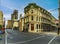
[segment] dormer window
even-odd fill
[[[33,5],[31,5],[31,8],[33,8]]]
[[[40,10],[40,8],[37,9]]]
[[[41,11],[43,12],[43,8]]]
[[[44,12],[45,13],[46,13],[45,9]]]

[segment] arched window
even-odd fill
[[[31,20],[33,20],[33,16],[31,16]]]

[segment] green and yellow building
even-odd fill
[[[3,26],[4,26],[4,24],[3,13],[4,12],[0,11],[0,25]]]

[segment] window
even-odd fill
[[[28,23],[29,21],[29,16],[28,18]]]
[[[40,18],[39,16],[39,20],[40,22]]]
[[[36,26],[36,29],[38,29],[38,23]]]
[[[26,25],[29,27],[29,24]]]
[[[43,9],[41,9],[41,12],[43,12]]]
[[[46,13],[45,9],[44,11],[43,9],[44,15]]]
[[[39,30],[40,28],[40,23],[39,25]]]
[[[33,10],[31,10],[31,13],[33,13]]]
[[[33,16],[31,16],[31,20],[33,20]]]
[[[27,23],[27,19],[26,17],[26,21]]]
[[[38,15],[36,18],[36,21],[38,21]]]

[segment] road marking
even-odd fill
[[[51,42],[58,36],[55,36],[47,43],[49,44],[53,43]]]
[[[7,44],[7,32],[5,28],[5,44]]]
[[[40,38],[44,37],[46,36],[40,36],[35,38],[34,38],[30,40],[20,42],[12,43],[7,43],[10,44],[14,44],[23,43],[32,41]]]

